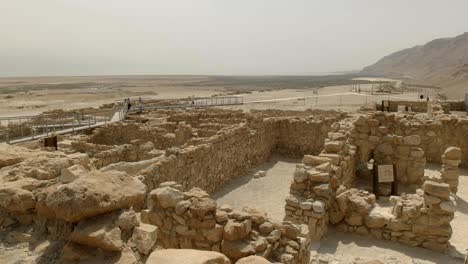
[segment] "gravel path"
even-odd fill
[[[270,161],[252,170],[248,175],[237,178],[229,182],[221,189],[212,195],[219,205],[224,204],[229,204],[236,208],[241,208],[247,206],[263,210],[275,221],[281,222],[285,215],[284,209],[285,203],[285,199],[289,193],[290,182],[292,181],[296,164],[301,162],[297,159],[290,159],[273,156]],[[267,171],[266,177],[258,178],[253,178],[253,175],[260,170]]]

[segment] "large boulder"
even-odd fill
[[[132,238],[133,241],[136,245],[137,250],[141,253],[147,255],[150,251],[156,242],[157,238],[157,227],[153,225],[146,224],[142,224],[139,226],[135,227],[133,231]]]
[[[223,238],[230,241],[242,239],[246,237],[250,232],[251,231],[252,221],[249,219],[247,219],[242,221],[230,220],[228,221],[224,228]]]
[[[247,257],[240,259],[235,263],[237,264],[271,264],[271,262],[262,257],[258,256],[250,256],[248,257]]]
[[[158,204],[163,208],[167,208],[174,207],[181,201],[184,199],[184,193],[179,190],[176,189],[171,187],[164,187],[162,188],[158,188],[152,191],[148,194],[148,207],[151,208],[155,205]]]
[[[233,241],[223,240],[221,244],[221,250],[223,254],[232,259],[236,260],[255,254],[255,250],[250,242],[245,240],[241,240]]]
[[[30,209],[34,208],[36,204],[36,200],[32,192],[20,188],[12,187],[8,187],[0,187],[0,206],[9,211],[20,212],[25,212]]]
[[[123,247],[123,242],[121,238],[121,230],[115,223],[116,214],[107,214],[106,215],[100,216],[90,219],[84,220],[78,223],[74,229],[70,236],[70,241],[80,244],[92,247],[100,248],[104,250],[111,251],[121,251]]]
[[[221,253],[210,251],[206,251],[187,249],[166,249],[164,250],[159,250],[153,251],[147,259],[146,264],[210,264],[229,264],[231,263],[229,259]]]
[[[128,208],[135,204],[143,202],[146,191],[146,187],[142,182],[123,173],[115,171],[104,172],[94,171],[70,183],[62,185],[48,187],[39,197],[37,207],[38,212],[43,215],[50,218],[59,218],[70,222],[74,222],[123,208]]]
[[[0,149],[0,168],[13,165],[22,161],[23,159],[19,156],[13,152],[6,151],[2,149]]]

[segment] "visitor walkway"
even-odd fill
[[[153,104],[149,101],[145,101],[140,98],[136,100],[125,99],[119,102],[111,109],[109,114],[100,114],[88,115],[82,120],[78,117],[73,117],[71,122],[69,120],[60,124],[60,120],[51,119],[51,120],[40,121],[40,124],[27,124],[28,121],[39,119],[39,116],[4,117],[0,118],[0,142],[11,144],[19,143],[46,138],[52,135],[61,135],[70,134],[89,129],[100,127],[110,123],[121,122],[125,120],[128,113],[135,112],[141,112],[147,110],[172,109],[182,109],[205,108],[215,106],[226,106],[243,104],[243,99],[239,96],[229,96],[227,97],[188,98],[177,100],[174,104],[158,105]],[[11,129],[16,129],[16,136],[12,135]],[[8,125],[3,126],[3,122]],[[41,132],[36,134],[36,130]],[[1,128],[4,128],[3,132]]]

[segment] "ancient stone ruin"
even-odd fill
[[[38,262],[76,262],[97,261],[101,263],[173,263],[184,256],[219,263],[309,263],[311,243],[326,235],[328,227],[334,226],[339,230],[443,252],[447,251],[452,231],[450,224],[455,212],[455,195],[458,189],[459,166],[468,166],[467,138],[468,119],[441,113],[429,118],[424,114],[369,112],[351,114],[333,111],[280,111],[272,110],[247,112],[216,109],[200,110],[161,110],[130,115],[126,123],[115,123],[82,134],[60,138],[58,151],[40,147],[36,144],[26,144],[22,147],[2,145],[0,153],[0,225],[10,244],[27,243],[34,248],[42,248]],[[283,182],[290,187],[290,195],[285,198],[285,219],[281,223],[272,220],[267,213],[252,207],[238,208],[217,203],[209,195],[231,180],[244,175],[251,169],[267,161],[274,154],[302,159],[302,164],[297,165],[293,182]],[[373,174],[378,165],[394,165],[398,185],[383,182],[373,189]],[[427,175],[424,170],[428,162],[442,165],[439,173]]]

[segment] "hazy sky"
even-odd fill
[[[98,75],[103,74],[217,74],[252,75],[303,74],[360,69],[393,52],[438,38],[455,36],[468,30],[468,0],[249,0],[164,0],[0,0],[0,76]]]

